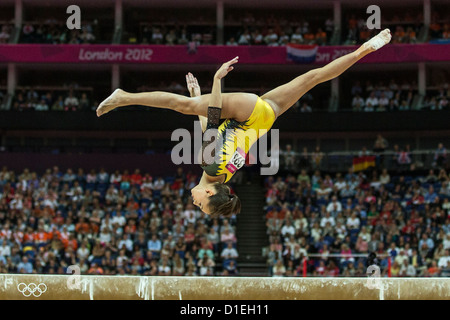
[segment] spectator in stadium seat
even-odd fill
[[[229,242],[235,244],[237,240],[235,234],[230,232],[230,229],[224,229],[226,230],[222,233],[221,234],[221,242],[224,246],[225,245]]]
[[[235,229],[234,228],[230,223],[228,219],[223,219],[222,222],[222,224],[219,229],[219,233],[223,233],[224,231],[228,229],[230,232],[231,233],[235,233]]]
[[[389,144],[387,140],[380,134],[378,134],[376,139],[374,143],[373,151],[377,153],[381,153],[383,152],[388,148]]]
[[[239,255],[236,249],[234,248],[232,243],[228,243],[226,248],[223,249],[220,255],[221,258],[225,260],[233,260],[237,259],[239,256]],[[228,264],[229,261],[227,261]],[[225,265],[225,262],[224,263]]]
[[[159,258],[162,247],[162,242],[158,238],[157,234],[153,234],[148,242],[148,246],[147,247],[149,251],[151,251],[153,256],[158,259]]]
[[[274,277],[284,277],[286,273],[286,268],[284,264],[282,259],[278,259],[272,269],[273,278]]]
[[[445,95],[444,97],[440,98],[438,104],[438,109],[440,110],[444,110],[448,109],[449,103],[448,99]]]
[[[342,211],[342,203],[337,200],[337,196],[333,196],[331,199],[331,201],[327,206],[326,211],[329,213],[333,213],[333,217],[334,216],[338,215],[336,214]],[[334,226],[334,222],[333,221],[332,226]]]
[[[8,43],[10,38],[10,27],[6,24],[2,26],[0,34],[0,43]]]
[[[397,261],[394,261],[392,265],[390,270],[391,272],[391,276],[394,277],[398,277],[400,275],[400,271],[401,267]]]
[[[339,172],[338,174],[337,172],[334,181],[335,181],[334,184],[333,188],[335,193],[338,194],[339,194],[340,191],[344,189],[347,184],[347,183],[341,173]]]
[[[285,170],[290,171],[288,170],[293,170],[296,162],[296,158],[295,153],[290,144],[288,144],[285,149],[282,153],[285,169]]]
[[[450,219],[447,219],[446,224],[447,225],[443,226],[443,229],[446,229],[446,235],[444,240],[443,241],[443,245],[445,250],[450,249],[450,222],[449,224]]]
[[[173,45],[177,44],[177,36],[175,30],[176,29],[171,29],[165,36],[165,44],[169,45]]]
[[[292,224],[291,220],[287,219],[281,229],[281,234],[282,236],[285,240],[289,239],[290,236],[295,235],[296,231],[295,232],[295,228]]]
[[[267,34],[264,38],[265,45],[266,44],[270,46],[274,46],[278,45],[278,34],[271,28],[269,28]]]
[[[41,100],[35,105],[34,109],[37,111],[48,111],[49,109],[49,107],[43,99]]]
[[[398,264],[399,266],[403,266],[404,262],[409,260],[409,258],[406,253],[404,249],[400,247],[398,255],[396,255],[395,260]]]
[[[116,208],[115,214],[114,216],[111,220],[112,225],[116,224],[121,227],[125,226],[126,222],[126,219],[124,215],[123,216],[122,208],[121,204],[118,204]]]
[[[238,43],[240,45],[250,45],[252,41],[252,37],[248,29],[246,28],[243,33],[239,36]]]
[[[447,267],[447,266],[450,262],[450,250],[448,249],[447,248],[444,252],[444,253],[438,260],[438,267],[442,269],[448,268]]]
[[[213,271],[215,266],[215,262],[209,256],[205,255],[204,254],[203,258],[198,260],[197,266],[199,269],[199,275],[202,276],[209,276],[213,275]]]
[[[70,90],[68,96],[65,98],[64,103],[64,110],[67,111],[77,111],[79,104],[78,98],[74,96],[72,90]]]
[[[427,276],[432,277],[439,277],[440,273],[441,273],[441,269],[437,264],[437,262],[433,260],[432,262],[431,260],[431,264],[430,266],[427,270]]]
[[[438,201],[439,199],[438,194],[435,192],[434,187],[433,185],[430,185],[427,192],[426,193],[424,198],[424,202],[430,204],[435,203],[437,199]]]
[[[185,273],[185,267],[184,260],[176,253],[175,252],[173,260],[172,273],[173,276],[183,276]]]
[[[227,46],[237,46],[239,45],[238,42],[237,43],[234,37],[231,37],[226,43]]]
[[[92,263],[88,271],[86,272],[90,275],[102,275],[104,272],[103,268],[102,268],[94,262],[95,263]]]
[[[295,31],[291,36],[291,43],[298,44],[303,44],[304,40],[302,35],[301,28],[299,27],[297,27]]]
[[[374,91],[372,91],[367,99],[366,98],[365,105],[368,106],[370,104],[373,109],[377,108],[379,104],[379,101],[377,97],[376,96]]]
[[[11,247],[6,239],[4,239],[3,238],[2,243],[0,246],[0,257],[6,258],[11,256]],[[6,261],[5,259],[5,263],[6,265]]]
[[[17,272],[20,273],[26,273],[31,274],[33,271],[33,266],[32,264],[26,256],[23,256],[21,261],[17,266]]]
[[[400,270],[399,275],[403,277],[414,277],[417,275],[417,271],[415,267],[411,264],[410,264],[408,260],[404,260]]]
[[[167,259],[163,259],[161,264],[158,267],[158,274],[162,276],[170,276],[172,273],[171,267],[169,266],[168,261]]]
[[[326,266],[325,261],[321,260],[320,259],[319,264],[315,269],[313,275],[318,276],[327,276],[327,270]]]
[[[90,110],[90,102],[88,98],[86,93],[82,93],[81,97],[79,101],[79,110],[83,111],[87,111]]]
[[[351,217],[348,218],[346,222],[346,225],[349,230],[355,229],[359,229],[360,225],[360,220],[357,216],[356,212],[352,212]]]
[[[322,228],[324,228],[325,233],[327,229],[332,229],[335,225],[335,220],[333,216],[331,216],[331,213],[327,211],[325,214],[325,216],[321,219],[320,226]]]
[[[319,240],[322,235],[322,229],[320,227],[318,222],[315,222],[313,225],[313,227],[310,232],[310,235],[313,241],[316,242]]]
[[[320,146],[316,146],[316,147],[311,156],[312,163],[313,169],[319,169],[324,155],[322,151],[321,153]]]
[[[258,29],[255,30],[255,31],[251,33],[252,35],[253,43],[256,45],[260,45],[264,44],[264,37],[260,30]]]
[[[119,241],[118,246],[119,249],[126,249],[127,252],[132,252],[133,250],[133,242],[130,238],[129,234],[123,234],[122,237],[123,238]]]
[[[162,44],[164,40],[164,37],[162,33],[160,28],[158,27],[153,27],[152,30],[151,43],[154,44]]]
[[[327,42],[327,36],[326,32],[325,32],[320,28],[319,27],[315,35],[315,40],[316,44],[321,45],[325,45]]]
[[[100,168],[99,173],[97,175],[97,182],[101,184],[107,184],[109,181],[109,175],[105,170],[104,168]]]
[[[447,265],[443,267],[441,267],[441,271],[440,276],[443,277],[449,277],[450,275],[450,261],[447,261]]]
[[[330,260],[327,267],[327,276],[330,277],[338,277],[339,275],[339,268],[338,268],[333,260]]]
[[[390,176],[387,169],[385,167],[382,171],[382,172],[379,177],[379,181],[382,185],[386,185],[386,184],[390,183]]]
[[[396,155],[397,159],[396,157],[397,162],[400,166],[404,168],[412,163],[411,155],[410,153],[409,146],[407,145],[398,152],[395,153],[394,156]]]
[[[434,153],[434,161],[433,165],[435,166],[442,167],[443,163],[446,161],[447,157],[447,153],[446,149],[443,144],[444,143],[439,143],[437,148]]]
[[[93,43],[95,40],[95,36],[90,32],[88,27],[86,26],[84,26],[79,37],[81,41],[81,43],[88,44]],[[92,29],[91,27],[90,29]]]
[[[434,243],[433,239],[429,237],[427,233],[423,233],[422,235],[422,239],[419,242],[419,248],[423,248],[423,245],[426,244],[426,250],[433,250],[435,244]]]

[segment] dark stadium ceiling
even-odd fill
[[[303,7],[330,7],[335,0],[275,0],[223,0],[225,6],[242,7]],[[123,5],[129,7],[174,7],[181,6],[185,7],[206,6],[214,6],[220,0],[122,0]],[[81,7],[84,5],[91,7],[106,7],[113,6],[116,0],[28,0],[22,0],[24,5],[43,6],[66,6],[74,4]],[[343,5],[351,5],[357,7],[373,4],[389,6],[399,6],[409,4],[418,4],[423,3],[423,0],[339,0]],[[2,5],[8,4],[14,5],[15,0],[1,0]],[[449,0],[431,0],[432,4],[441,3],[445,3]]]

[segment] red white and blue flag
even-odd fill
[[[315,61],[317,52],[318,50],[318,46],[316,45],[305,45],[291,44],[287,44],[286,49],[287,47],[287,56],[288,60],[293,61],[299,63],[311,63]]]

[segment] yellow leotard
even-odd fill
[[[270,130],[276,118],[275,114],[271,106],[258,96],[256,104],[250,116],[246,121],[240,122],[233,119],[227,119],[218,127],[217,142],[222,142],[220,153],[215,155],[214,163],[207,165],[202,165],[202,167],[207,174],[211,176],[218,176],[225,175],[225,182],[229,181],[236,171],[240,169],[245,164],[245,160],[250,148],[260,137]]]

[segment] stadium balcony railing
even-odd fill
[[[414,150],[409,153],[409,161],[402,163],[397,162],[396,152],[392,151],[388,151],[377,153],[372,153],[362,156],[356,151],[337,151],[325,153],[325,152],[320,153],[321,155],[320,161],[314,163],[312,159],[317,154],[308,153],[308,166],[304,165],[301,159],[302,153],[295,153],[295,164],[291,167],[296,173],[303,169],[318,170],[328,172],[345,172],[350,168],[354,166],[358,159],[368,158],[364,165],[366,169],[384,168],[388,170],[399,171],[407,171],[411,169],[412,164],[416,170],[420,170],[436,168],[435,157],[435,150]],[[279,158],[280,160],[280,170],[285,169],[285,164],[282,153]],[[441,165],[447,165],[448,159]]]

